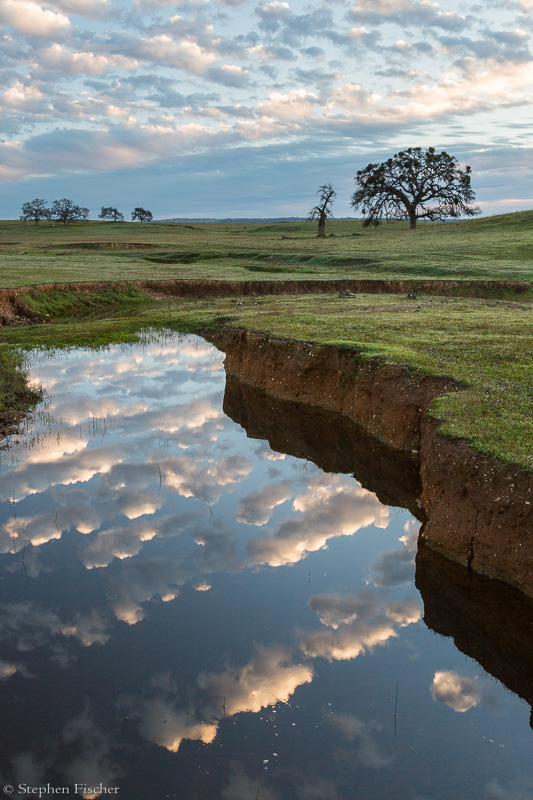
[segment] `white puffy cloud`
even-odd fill
[[[82,563],[89,569],[106,567],[115,558],[122,560],[130,558],[136,555],[141,551],[143,544],[157,536],[176,536],[198,519],[199,514],[191,513],[184,513],[159,517],[149,521],[138,519],[128,524],[118,524],[110,528],[98,532],[91,542],[83,547],[80,556]]]
[[[20,34],[51,39],[58,38],[62,39],[70,33],[71,25],[69,18],[63,14],[42,7],[42,4],[26,0],[0,0],[0,22],[12,28]]]
[[[374,22],[387,21],[393,21],[403,26],[418,25],[441,28],[452,30],[460,30],[468,24],[467,18],[463,15],[454,12],[441,10],[439,3],[428,0],[356,0],[356,4],[352,16],[370,20]],[[379,20],[380,16],[384,20]]]
[[[263,526],[270,520],[275,508],[288,500],[293,495],[293,490],[289,482],[285,481],[277,484],[268,484],[257,491],[242,497],[240,505],[235,515],[237,521],[258,526]]]
[[[17,673],[17,665],[7,662],[3,660],[0,660],[0,680],[5,680]]]
[[[442,702],[450,708],[459,713],[463,713],[478,705],[482,699],[483,693],[483,688],[478,679],[465,677],[453,671],[436,671],[430,690],[432,697],[435,701]]]
[[[312,681],[313,671],[309,666],[291,663],[292,657],[290,651],[280,646],[264,647],[260,646],[249,663],[242,668],[229,668],[221,673],[201,673],[198,678],[198,685],[212,696],[214,707],[219,709],[224,702],[226,716],[248,711],[256,712],[267,706],[275,705],[278,701],[287,702],[298,686]]]
[[[329,104],[330,108],[342,107],[349,111],[356,111],[376,104],[380,97],[380,95],[373,92],[368,92],[362,85],[349,82],[335,88],[332,92]]]
[[[14,644],[17,649],[22,652],[27,652],[43,645],[53,648],[54,641],[61,641],[61,637],[77,639],[83,646],[88,647],[95,644],[104,644],[109,640],[108,624],[97,609],[92,609],[88,614],[75,613],[69,621],[63,621],[57,613],[30,601],[22,601],[15,603],[3,604],[0,608],[0,639],[4,639]]]
[[[130,558],[140,552],[144,542],[148,541],[156,536],[156,530],[148,523],[133,523],[127,526],[118,526],[102,531],[87,545],[82,549],[81,560],[88,569],[106,567],[114,558],[123,559]]]
[[[390,99],[393,104],[391,111],[397,116],[414,119],[429,119],[455,112],[472,113],[478,110],[510,105],[517,103],[533,103],[533,93],[529,79],[531,72],[531,63],[505,64],[490,60],[481,63],[471,60],[470,65],[471,69],[465,72],[465,76],[450,74],[445,81],[435,84],[420,84],[408,90],[391,95]]]
[[[310,117],[313,113],[318,101],[318,97],[304,89],[294,89],[283,95],[277,91],[269,94],[268,99],[257,106],[257,110],[261,115],[274,118],[283,121],[302,121]]]
[[[352,535],[362,528],[372,524],[380,528],[386,528],[389,520],[389,510],[377,500],[375,495],[336,476],[325,476],[310,482],[307,492],[295,498],[292,508],[300,514],[283,523],[272,533],[249,543],[248,548],[251,563],[265,563],[274,566],[296,562],[306,557],[309,552],[313,552],[325,547],[330,538]]]
[[[249,475],[253,468],[252,463],[244,457],[239,455],[220,457],[215,464],[202,463],[188,457],[174,457],[160,461],[160,468],[164,476],[165,484],[174,489],[183,497],[195,497],[205,502],[213,503],[218,500],[226,487],[238,484]]]
[[[105,473],[122,460],[125,452],[117,445],[103,446],[98,449],[85,449],[71,453],[65,453],[61,459],[39,460],[40,456],[36,457],[35,463],[30,459],[14,472],[7,475],[0,488],[0,498],[7,501],[12,495],[12,487],[14,475],[16,479],[16,492],[17,500],[21,500],[29,495],[40,493],[57,484],[68,485],[80,482],[87,482],[96,475]]]
[[[180,586],[195,577],[196,573],[192,572],[178,560],[159,557],[154,557],[141,560],[132,559],[124,562],[118,575],[107,576],[106,581],[112,598],[111,607],[116,618],[132,626],[144,618],[143,604],[157,597],[168,602],[178,597],[180,593]]]
[[[216,59],[216,54],[202,47],[193,41],[186,41],[176,42],[165,33],[148,39],[143,39],[138,46],[139,55],[145,58],[182,69],[191,74],[200,75],[206,72],[208,68]]]
[[[52,70],[56,70],[66,75],[72,75],[81,74],[91,76],[101,75],[114,68],[118,68],[131,70],[139,66],[139,62],[134,59],[128,58],[119,54],[110,55],[85,51],[73,52],[59,43],[54,43],[50,47],[40,50],[38,54],[39,58],[38,65]]]
[[[27,86],[20,82],[17,83],[5,91],[1,97],[0,103],[8,109],[23,111],[30,108],[33,114],[38,111],[43,112],[47,105],[47,100],[45,95],[35,86]]]
[[[213,741],[217,732],[217,724],[213,723],[198,722],[185,712],[175,709],[169,700],[165,698],[156,698],[142,703],[136,713],[141,720],[139,728],[141,735],[150,742],[162,747],[174,753],[178,752],[183,739],[201,741],[207,744]]]
[[[111,10],[111,0],[52,0],[47,4],[59,11],[69,14],[81,15],[87,17],[99,17]]]
[[[414,598],[408,597],[400,601],[386,601],[384,597],[377,592],[365,591],[355,596],[327,595],[317,595],[309,600],[309,605],[317,614],[324,625],[329,626],[329,630],[320,629],[303,635],[300,645],[304,653],[309,657],[320,657],[332,661],[353,659],[377,646],[383,645],[390,639],[398,636],[395,626],[404,627],[417,622],[421,617],[419,602]]]

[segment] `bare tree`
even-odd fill
[[[441,220],[448,218],[457,218],[462,215],[473,216],[480,213],[480,209],[471,205],[476,198],[471,186],[471,168],[460,169],[456,158],[445,152],[437,153],[432,146],[426,149],[412,148],[402,151],[380,164],[369,164],[365,169],[358,171],[355,177],[356,189],[351,198],[351,206],[355,209],[362,206],[364,226],[377,225],[382,219],[409,220],[411,229],[415,229],[418,219]]]
[[[332,217],[331,207],[337,194],[330,183],[320,186],[316,193],[319,195],[319,202],[311,210],[308,216],[308,220],[318,220],[318,237],[325,237],[325,232],[326,220]]]

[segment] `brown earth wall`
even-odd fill
[[[43,316],[33,313],[21,297],[30,290],[47,292],[58,291],[78,292],[84,294],[96,291],[110,285],[119,288],[138,287],[155,296],[212,298],[263,295],[329,294],[339,292],[347,292],[369,294],[415,294],[469,296],[475,294],[490,296],[502,291],[522,294],[531,290],[531,283],[515,281],[392,280],[357,280],[241,281],[177,279],[173,280],[154,280],[132,281],[37,284],[30,286],[0,289],[0,326],[27,321],[46,321]]]
[[[225,367],[228,374],[273,396],[340,413],[357,423],[368,433],[396,449],[417,451],[420,459],[421,509],[426,520],[421,529],[421,538],[441,553],[479,573],[504,580],[533,597],[533,475],[479,453],[462,440],[447,439],[438,433],[438,423],[428,414],[432,400],[443,393],[461,390],[451,379],[422,376],[405,368],[384,365],[376,360],[363,360],[353,351],[309,343],[272,338],[260,333],[226,327],[217,343],[226,353]]]

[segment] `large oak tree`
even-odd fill
[[[62,199],[54,201],[51,210],[51,217],[65,225],[71,222],[78,221],[87,221],[89,216],[89,209],[75,204],[68,198],[62,198]]]
[[[148,222],[152,222],[153,216],[151,212],[141,207],[136,207],[132,213],[131,212],[131,217],[132,221]]]
[[[42,219],[49,219],[51,215],[51,211],[47,206],[47,201],[44,199],[35,198],[34,200],[26,202],[22,206],[20,219],[24,221],[24,222],[32,220],[37,224]]]
[[[471,205],[476,198],[471,186],[471,168],[460,169],[457,159],[444,151],[439,153],[431,147],[426,149],[412,148],[402,151],[380,164],[370,164],[355,175],[356,190],[351,197],[351,206],[355,209],[362,207],[364,225],[378,225],[381,220],[409,220],[411,229],[415,229],[418,219],[437,220],[459,217],[463,215],[470,216],[480,213],[480,209]]]

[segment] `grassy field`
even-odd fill
[[[423,278],[533,280],[533,211],[519,213],[453,223],[421,223],[413,233],[405,223],[388,223],[364,230],[360,221],[333,221],[327,224],[327,239],[317,239],[315,223],[235,224],[118,223],[92,222],[64,226],[0,221],[0,286],[11,287],[45,282],[130,280],[156,278],[185,278],[250,280],[257,279],[386,278]]]
[[[53,323],[1,329],[3,341],[19,347],[81,345],[101,346],[113,341],[133,341],[143,328],[165,326],[184,331],[206,331],[227,322],[274,335],[354,348],[363,357],[376,357],[384,361],[409,366],[424,373],[454,377],[465,389],[436,400],[433,409],[446,435],[466,438],[480,451],[533,471],[533,318],[528,295],[510,301],[495,299],[392,295],[252,297],[245,298],[168,300],[157,302],[135,287],[124,290],[103,285],[94,295],[25,293],[25,298],[34,310],[50,314]],[[252,261],[226,254],[253,251],[258,264],[285,265],[289,272],[260,274],[261,278],[330,277],[427,277],[526,279],[533,277],[533,259],[526,243],[533,238],[533,211],[525,213],[455,224],[421,226],[414,234],[403,226],[391,225],[351,237],[355,223],[338,222],[332,238],[320,243],[307,225],[245,226],[216,226],[194,226],[97,224],[60,229],[18,227],[27,238],[24,256],[29,262],[45,249],[40,237],[56,237],[49,254],[49,267],[42,261],[38,277],[16,280],[9,265],[14,251],[4,260],[3,285],[64,280],[169,277],[253,278]],[[68,249],[65,245],[93,241],[111,242],[114,229],[120,243],[133,242],[133,231],[140,243],[159,243],[162,247],[137,251],[119,247]],[[375,266],[331,267],[330,260],[350,257],[373,257]],[[196,262],[171,264],[136,260],[173,253],[187,259],[202,251]],[[75,257],[74,267],[59,261],[58,252]],[[205,238],[203,251],[197,248],[200,236]],[[312,251],[312,259],[300,263]]]

